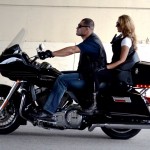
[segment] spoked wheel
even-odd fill
[[[110,129],[103,127],[101,128],[105,134],[114,139],[128,139],[133,137],[139,133],[140,131],[140,129]]]
[[[19,122],[19,118],[18,111],[15,105],[14,104],[12,99],[11,101],[1,113],[0,111],[0,134],[8,134],[12,132],[17,129],[20,125]],[[6,93],[10,92],[6,90],[8,90],[8,89],[4,87],[2,90],[0,87],[0,106],[1,106],[6,96]]]

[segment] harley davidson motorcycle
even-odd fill
[[[140,62],[136,64],[132,70],[133,81],[134,85],[125,85],[121,84],[117,85],[112,85],[109,83],[100,83],[98,90],[94,91],[92,99],[99,110],[92,115],[81,114],[83,106],[85,105],[80,102],[86,99],[88,94],[84,88],[81,89],[75,88],[65,93],[59,106],[56,112],[53,116],[56,120],[54,122],[39,120],[33,117],[31,113],[37,113],[42,110],[44,104],[47,97],[50,92],[53,85],[58,76],[63,73],[69,73],[69,71],[59,71],[46,62],[39,63],[37,60],[39,58],[38,55],[30,58],[26,53],[21,50],[20,46],[20,42],[24,35],[24,30],[21,30],[11,43],[2,53],[0,57],[0,71],[1,75],[14,81],[14,83],[11,87],[0,83],[0,134],[8,134],[16,130],[21,125],[26,125],[29,120],[34,126],[38,126],[47,129],[61,129],[59,130],[72,129],[83,130],[88,128],[88,131],[93,131],[95,127],[100,127],[105,134],[112,138],[119,139],[128,139],[133,137],[139,133],[141,129],[150,129],[150,99],[146,95],[147,90],[150,88],[150,63],[146,62]],[[41,44],[38,49],[42,49]]]

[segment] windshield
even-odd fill
[[[17,44],[19,44],[20,47],[23,43],[22,43],[25,36],[25,30],[23,27],[13,39],[10,43],[6,48],[7,49],[8,49],[14,45]]]

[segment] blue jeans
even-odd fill
[[[69,89],[73,87],[81,88],[84,87],[85,83],[86,82],[82,79],[80,79],[79,73],[70,73],[68,74],[63,74],[58,77],[55,82],[51,92],[44,106],[44,110],[45,110],[50,113],[53,114],[55,113],[65,92]]]

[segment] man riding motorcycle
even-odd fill
[[[48,57],[62,57],[70,55],[76,53],[80,53],[80,58],[77,72],[67,74],[63,74],[58,77],[48,98],[48,99],[43,108],[44,111],[40,112],[37,117],[38,119],[45,120],[50,119],[54,113],[55,113],[60,102],[66,90],[72,87],[76,82],[78,87],[86,86],[89,91],[90,91],[94,90],[91,88],[94,80],[93,79],[93,73],[92,73],[97,66],[100,70],[106,67],[106,54],[103,46],[101,41],[95,33],[93,33],[94,29],[94,21],[89,18],[85,18],[81,20],[76,29],[76,35],[81,37],[84,40],[79,45],[67,47],[56,51],[51,52],[53,51],[48,50],[44,52],[39,52],[39,56],[42,60]],[[96,109],[92,107],[91,107],[90,108],[83,110],[87,113],[91,113]]]

